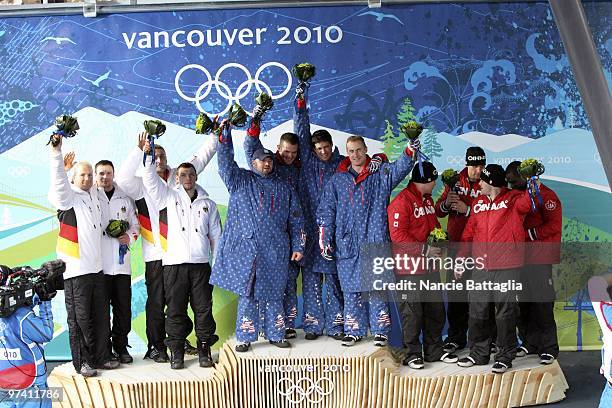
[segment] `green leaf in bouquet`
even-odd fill
[[[206,134],[210,133],[213,129],[214,125],[213,121],[209,118],[209,116],[202,112],[200,112],[198,118],[196,119],[196,123],[195,128],[196,134]]]
[[[159,137],[163,135],[164,134],[166,130],[166,126],[161,121],[157,120],[145,120],[144,123],[145,132],[149,135],[151,136],[155,136]]]
[[[255,99],[256,103],[260,106],[266,111],[270,110],[274,105],[274,103],[270,95],[266,94],[268,93],[261,92]]]
[[[309,63],[301,63],[296,65],[291,69],[299,82],[306,82],[316,75],[316,70],[315,66]]]
[[[55,125],[58,131],[64,132],[64,137],[74,137],[79,129],[79,125],[77,120],[75,117],[68,115],[62,115],[57,117],[55,121]]]
[[[544,173],[545,169],[542,163],[535,159],[527,159],[522,161],[518,169],[520,175],[525,179],[529,179],[534,176],[539,176]]]
[[[114,219],[109,221],[109,223],[105,230],[109,237],[117,238],[126,232],[129,228],[129,223],[124,220],[118,220]]]
[[[238,127],[242,127],[245,125],[248,118],[247,114],[244,110],[239,104],[235,103],[231,108],[228,115],[229,122],[234,126]]]
[[[459,174],[456,170],[452,169],[447,169],[442,173],[441,178],[443,183],[451,188],[452,188],[456,185],[459,180]]]
[[[410,121],[400,127],[400,129],[409,139],[413,140],[418,138],[422,132],[424,127],[420,124],[414,121]]]
[[[431,245],[431,244],[443,242],[448,241],[448,235],[443,229],[439,228],[434,228],[430,233],[427,239],[427,243]]]

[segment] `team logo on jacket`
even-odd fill
[[[545,208],[550,211],[552,211],[556,209],[557,207],[557,203],[553,200],[547,200],[545,204]]]
[[[304,325],[317,325],[319,324],[318,320],[314,315],[310,313],[306,313],[305,317],[304,318]]]
[[[255,328],[253,320],[247,317],[243,317],[241,320],[240,330],[245,333],[253,333],[255,332]]]
[[[128,212],[127,211],[126,207],[124,206],[121,207],[121,212],[124,213]]]
[[[435,212],[435,208],[431,205],[424,206],[418,207],[415,202],[414,215],[414,217],[418,219],[419,217],[427,215],[436,213]]]
[[[389,315],[386,311],[382,310],[378,312],[377,317],[377,323],[379,327],[385,327],[390,325],[391,324]]]
[[[494,211],[502,209],[507,209],[508,200],[505,200],[498,203],[485,203],[481,200],[474,205],[473,209],[474,213],[477,213],[483,211]]]
[[[478,197],[480,194],[480,190],[475,190],[467,187],[461,186],[459,186],[457,191],[459,195],[463,195],[466,196],[468,195],[474,198]]]

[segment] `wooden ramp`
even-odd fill
[[[76,374],[70,362],[54,369],[49,378],[49,385],[64,387],[64,400],[53,407],[150,408],[223,407],[269,408],[284,407],[390,407],[426,407],[516,407],[556,402],[564,399],[568,385],[557,361],[548,366],[541,366],[538,359],[532,356],[515,359],[511,370],[501,375],[492,374],[489,366],[459,367],[455,364],[428,363],[424,370],[412,370],[397,364],[387,349],[374,347],[371,340],[365,340],[350,348],[342,347],[339,342],[324,336],[315,341],[305,341],[301,332],[290,349],[279,349],[263,341],[254,343],[248,353],[235,353],[233,340],[226,342],[220,350],[218,363],[215,368],[199,368],[196,357],[186,356],[186,368],[182,370],[171,370],[168,364],[159,364],[137,357],[134,363],[113,371],[99,371],[99,377],[86,379]]]

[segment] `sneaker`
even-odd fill
[[[511,364],[507,364],[499,361],[497,361],[493,364],[492,368],[492,372],[500,374],[506,372],[508,369],[512,367],[512,365]]]
[[[97,375],[97,371],[93,368],[87,363],[82,363],[79,373],[84,377],[86,378],[91,377],[93,377]]]
[[[445,353],[440,357],[440,361],[441,361],[445,363],[457,363],[458,361],[459,360],[457,355],[450,353]]]
[[[516,353],[516,357],[524,357],[529,354],[530,354],[527,348],[523,346],[519,346],[521,347],[518,347]]]
[[[334,339],[334,340],[341,341],[343,340],[345,336],[343,332],[339,332],[339,333],[332,334],[328,334],[328,337],[330,337]]]
[[[185,340],[184,353],[188,355],[198,355],[198,351],[197,348],[193,347],[188,340]]]
[[[250,349],[251,343],[238,343],[235,347],[235,351],[238,352],[242,353],[247,351]]]
[[[109,359],[109,360],[104,363],[97,366],[98,369],[109,370],[116,369],[120,367],[120,365],[119,361]]]
[[[211,353],[211,348],[209,342],[204,341],[199,344],[198,351],[198,358],[200,367],[208,368],[210,367],[214,367],[214,364]]]
[[[293,339],[297,337],[297,334],[295,329],[291,328],[287,328],[286,330],[285,328],[285,339]]]
[[[408,366],[412,369],[423,369],[425,365],[423,359],[420,357],[409,356],[411,357],[408,357],[402,361],[402,365]]]
[[[387,344],[387,336],[380,334],[376,334],[374,337],[374,346],[383,347],[385,347]]]
[[[546,353],[542,353],[540,356],[540,364],[547,365],[549,365],[553,363],[556,359],[553,355]]]
[[[185,349],[183,348],[179,348],[175,349],[171,349],[170,356],[170,364],[171,369],[183,369],[184,367],[184,359]]]
[[[342,346],[350,347],[355,345],[356,343],[357,342],[361,340],[362,338],[361,336],[347,335],[346,334],[342,340]]]
[[[118,360],[121,364],[129,364],[133,362],[133,358],[129,353],[126,346],[123,347],[114,347],[115,351],[115,355],[117,356]]]
[[[290,343],[287,341],[283,339],[284,340],[274,341],[270,340],[269,343],[279,348],[290,348]]]
[[[443,345],[443,351],[446,353],[453,353],[460,349],[459,345],[457,343],[453,342],[448,342]]]
[[[463,367],[465,368],[474,366],[476,363],[474,359],[472,357],[468,356],[463,358],[457,360],[457,362],[458,366]]]
[[[305,339],[308,340],[316,340],[319,336],[319,334],[313,333],[306,333],[305,335]]]

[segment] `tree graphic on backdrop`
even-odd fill
[[[430,126],[423,131],[421,135],[422,145],[422,150],[425,155],[429,157],[432,162],[437,158],[443,157],[442,156],[443,149],[437,139],[437,134]]]

